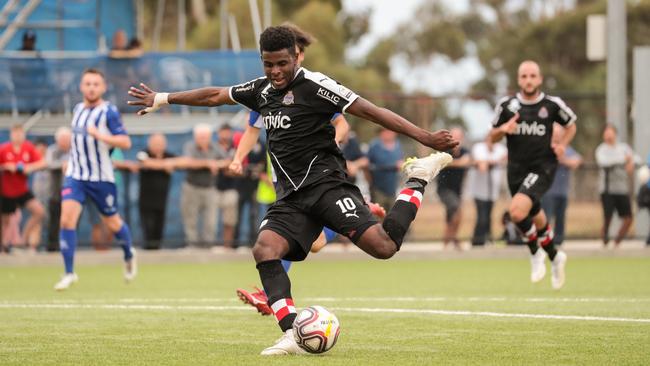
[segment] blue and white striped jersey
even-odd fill
[[[66,177],[70,177],[76,180],[96,182],[114,182],[114,172],[110,156],[112,149],[108,144],[97,140],[87,133],[87,126],[95,125],[101,134],[123,135],[127,134],[122,122],[121,117],[116,107],[108,102],[104,102],[96,107],[87,107],[81,102],[74,107],[71,128],[73,134],[69,162],[66,173]]]

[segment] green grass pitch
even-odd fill
[[[61,267],[0,267],[0,365],[223,365],[398,365],[447,364],[642,365],[650,365],[650,258],[584,258],[569,260],[567,285],[560,291],[552,291],[548,277],[538,284],[529,283],[529,265],[526,259],[484,259],[360,261],[311,261],[295,264],[291,273],[294,299],[298,307],[320,304],[335,312],[342,323],[340,342],[325,355],[264,358],[258,354],[281,334],[274,321],[244,306],[235,297],[236,287],[248,287],[259,282],[253,262],[142,265],[136,283],[123,284],[120,265],[78,266],[79,282],[66,292],[57,293],[51,289],[60,274]]]

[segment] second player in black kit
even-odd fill
[[[565,281],[565,267],[568,256],[563,251],[557,250],[553,242],[553,231],[544,212],[541,208],[540,198],[551,186],[558,163],[558,157],[563,156],[566,148],[575,134],[576,130],[575,122],[576,116],[573,112],[560,98],[546,95],[540,89],[543,79],[539,66],[536,62],[528,60],[519,65],[517,80],[521,91],[514,96],[504,98],[498,103],[491,133],[491,140],[495,142],[506,136],[508,151],[508,164],[507,173],[508,183],[512,198],[509,209],[509,214],[530,249],[531,257],[531,283],[539,282],[546,274],[545,258],[547,254],[551,262],[552,277],[551,282],[553,288],[558,289],[562,287]],[[563,136],[556,140],[552,140],[553,126],[555,122],[566,130]]]
[[[535,101],[526,101],[518,95],[502,98],[497,107],[497,114],[494,121],[494,127],[499,127],[511,119],[515,114],[519,113],[518,125],[514,133],[507,136],[508,159],[507,173],[509,190],[513,196],[517,192],[525,194],[533,200],[533,208],[530,213],[534,216],[539,210],[541,197],[551,186],[558,163],[555,153],[551,147],[551,141],[553,129],[553,123],[558,122],[561,126],[566,126],[575,122],[576,116],[570,108],[558,97],[551,96],[541,93]]]

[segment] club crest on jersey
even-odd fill
[[[538,116],[539,118],[544,119],[548,118],[549,114],[547,108],[543,106],[539,109]]]
[[[285,95],[282,102],[283,105],[292,105],[294,102],[294,95],[292,91],[288,91]]]

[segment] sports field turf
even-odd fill
[[[524,259],[488,259],[357,261],[307,261],[292,268],[293,292],[297,307],[320,304],[336,312],[342,324],[340,342],[326,355],[265,358],[257,355],[280,335],[274,319],[261,316],[235,299],[235,288],[258,283],[257,273],[251,262],[142,265],[136,282],[129,285],[122,283],[120,265],[78,266],[80,281],[67,292],[57,293],[51,289],[60,272],[59,266],[17,267],[0,267],[0,365],[101,365],[112,364],[135,365],[238,365],[242,364],[315,365],[500,364],[583,364],[650,365],[650,257],[637,258],[576,258],[569,262],[567,286],[560,291],[552,291],[548,277],[540,284],[529,283],[529,263]]]

